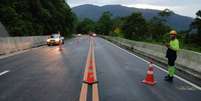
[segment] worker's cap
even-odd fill
[[[172,35],[177,35],[177,32],[174,30],[172,30],[172,32],[171,30],[169,34]]]

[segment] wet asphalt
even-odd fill
[[[10,72],[0,76],[0,101],[79,101],[79,96],[82,84],[83,75],[85,67],[86,61],[89,45],[89,38],[86,36],[78,38],[74,38],[67,40],[63,46],[63,51],[59,51],[58,46],[53,46],[40,48],[36,49],[20,54],[6,58],[0,60],[0,73],[6,71],[4,70],[9,70]],[[157,84],[153,86],[146,85],[141,82],[145,77],[148,64],[136,57],[127,53],[116,47],[112,45],[103,39],[97,37],[95,40],[95,57],[97,73],[99,91],[100,101],[201,101],[201,91],[187,84],[180,80],[175,78],[173,83],[170,83],[163,80],[163,78],[166,74],[166,73],[154,67],[154,76],[157,81]]]

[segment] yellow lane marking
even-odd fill
[[[92,101],[99,101],[99,97],[98,84],[93,84],[92,88],[93,87],[92,95],[93,93],[92,97]]]
[[[88,88],[88,84],[83,83],[82,86],[81,90],[80,95],[79,101],[87,101],[87,94]],[[87,79],[87,75],[89,63],[91,55],[91,43],[90,41],[90,45],[87,58],[85,69],[84,74],[83,81],[86,81]]]
[[[87,75],[89,74],[86,74],[90,71],[92,71],[94,74],[94,80],[97,81],[96,68],[95,58],[94,49],[94,41],[96,41],[90,38],[90,45],[88,53],[87,60],[85,68],[83,80],[86,81],[87,81]],[[80,94],[80,98],[79,101],[87,101],[87,100],[88,84],[84,83],[83,82]],[[92,101],[99,101],[99,97],[98,84],[96,83],[94,84],[92,84]],[[91,64],[93,68],[92,69],[88,68]],[[92,61],[92,64],[89,62]]]
[[[79,101],[87,101],[87,97],[88,85],[84,83],[83,82],[81,91]]]
[[[93,40],[92,49],[92,53],[93,63],[93,67],[94,77],[95,81],[99,81],[97,79],[96,67],[95,56],[95,47],[94,46],[95,40]],[[92,97],[92,101],[99,101],[99,97],[98,84],[93,84],[92,86],[93,88],[92,95],[93,93]]]
[[[95,51],[94,47],[94,43],[92,43],[92,54],[93,64],[92,62],[93,67],[94,77],[95,81],[97,81],[96,68],[95,58],[94,49]],[[93,40],[92,42],[94,42]]]
[[[84,76],[83,80],[86,81],[87,79],[88,66],[90,65],[89,62],[90,62],[91,52],[92,51],[91,48],[91,43],[90,41],[90,45],[87,58],[85,69]]]

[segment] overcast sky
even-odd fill
[[[71,7],[74,7],[79,5],[88,4],[92,4],[101,6],[106,5],[119,4],[124,6],[133,7],[142,8],[146,8],[162,10],[166,8],[167,8],[175,12],[176,13],[187,16],[194,17],[195,17],[195,13],[199,10],[201,10],[201,0],[66,0]]]

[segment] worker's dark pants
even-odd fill
[[[168,59],[168,74],[171,78],[172,77],[174,76],[176,71],[175,66],[175,64],[176,58],[174,59]]]
[[[168,65],[171,66],[175,66],[175,64],[176,58],[168,58]]]
[[[166,56],[168,59],[168,74],[171,78],[172,77],[174,76],[176,71],[175,67],[175,63],[177,56],[176,51],[174,51],[170,49],[168,49],[166,55]]]

